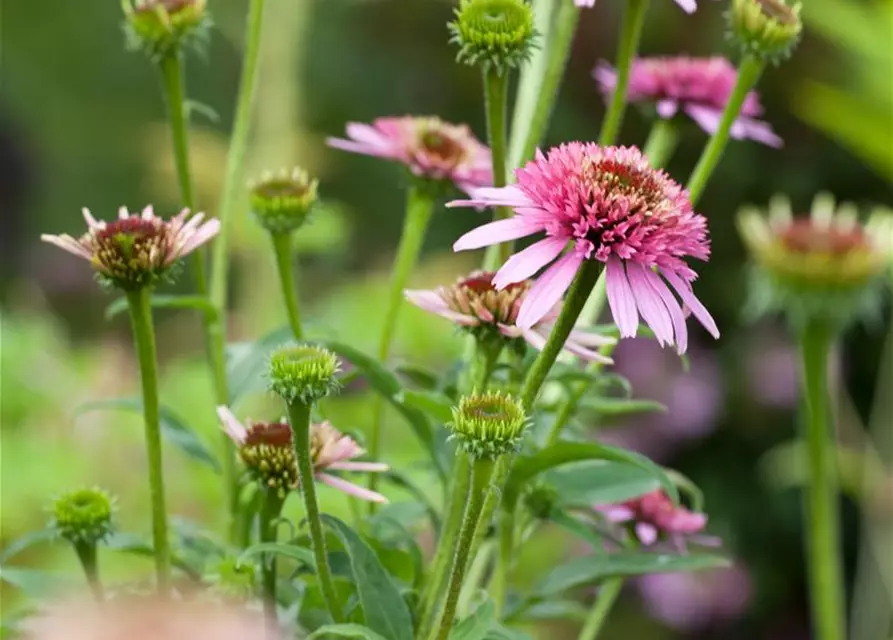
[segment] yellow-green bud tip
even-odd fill
[[[300,344],[281,348],[272,354],[269,367],[269,388],[289,403],[297,403],[310,404],[330,394],[340,387],[336,376],[340,369],[339,360],[335,354],[321,347],[308,344]]]
[[[460,50],[457,56],[458,61],[471,65],[479,66],[485,71],[493,68],[500,76],[512,68],[517,68],[529,57],[537,35],[534,26],[532,9],[525,0],[462,0],[455,11],[456,19],[448,25],[452,42],[458,44]]]
[[[259,181],[250,185],[250,207],[253,214],[262,227],[274,234],[287,234],[299,228],[306,220],[317,199],[318,181],[310,178],[307,172],[299,168],[295,168],[290,171],[283,168],[277,175],[267,174]]]
[[[527,423],[526,415],[521,402],[509,394],[496,391],[481,393],[473,393],[460,399],[458,407],[453,408],[452,437],[458,440],[469,455],[475,458],[483,458],[494,459],[519,449]]]
[[[83,488],[68,492],[56,499],[53,505],[53,518],[52,525],[59,535],[73,544],[83,544],[94,545],[107,537],[112,531],[113,499],[104,491],[97,488]]]
[[[733,0],[732,6],[727,15],[729,26],[729,34],[732,40],[736,42],[745,54],[749,54],[775,64],[789,57],[797,45],[802,29],[802,22],[800,17],[801,5],[797,3],[790,5],[784,0]]]

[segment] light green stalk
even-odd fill
[[[603,583],[599,590],[593,607],[582,628],[577,640],[595,640],[603,626],[607,617],[622,589],[624,582],[623,578],[614,578],[608,580]]]
[[[303,337],[302,327],[293,271],[292,235],[288,233],[271,233],[270,235],[274,250],[283,299],[293,336],[296,341],[301,341]]]

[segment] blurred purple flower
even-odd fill
[[[707,523],[707,514],[692,511],[682,506],[675,506],[663,490],[657,490],[639,497],[622,503],[596,506],[596,510],[602,513],[610,523],[631,523],[636,537],[643,545],[650,546],[661,540],[668,540],[676,550],[684,551],[687,541],[714,546],[720,542],[717,538],[696,535],[703,531]]]

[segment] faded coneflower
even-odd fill
[[[329,138],[327,142],[332,147],[351,152],[390,159],[405,164],[415,176],[440,181],[451,181],[464,191],[492,184],[491,158],[489,149],[476,138],[467,125],[452,124],[435,117],[379,117],[371,125],[359,123],[348,123],[346,130],[349,139]]]
[[[211,219],[203,222],[204,214],[200,213],[191,216],[187,208],[168,221],[155,216],[151,206],[146,206],[140,215],[129,213],[126,207],[120,207],[118,219],[112,222],[96,221],[85,207],[82,213],[88,225],[88,231],[77,239],[67,235],[42,235],[41,239],[89,261],[103,282],[125,290],[131,291],[154,285],[168,274],[177,261],[214,237],[220,229],[219,220]]]
[[[253,423],[246,427],[224,406],[218,406],[217,412],[224,430],[239,449],[239,455],[252,475],[263,485],[276,490],[281,496],[298,486],[298,476],[294,455],[292,430],[285,420],[275,423]],[[349,495],[374,502],[388,502],[385,497],[330,474],[325,471],[372,472],[384,472],[390,468],[387,464],[352,460],[366,453],[351,437],[342,434],[328,422],[319,423],[311,424],[310,442],[311,448],[311,458],[316,479]]]
[[[676,2],[682,9],[688,13],[693,13],[697,8],[697,4],[695,0],[675,0]],[[574,0],[577,7],[594,7],[596,0]]]
[[[716,131],[729,98],[737,81],[737,70],[723,57],[695,58],[679,56],[636,59],[632,64],[628,92],[628,102],[652,105],[660,118],[671,119],[682,111],[710,135]],[[750,91],[742,106],[741,113],[732,126],[730,134],[735,139],[752,139],[772,147],[780,147],[783,143],[768,124],[758,119],[764,113],[756,92]],[[603,93],[610,96],[616,85],[616,71],[606,63],[600,63],[593,72],[593,76],[599,84]]]
[[[497,333],[511,340],[523,339],[536,349],[542,349],[560,312],[560,301],[537,323],[532,328],[522,329],[516,323],[519,311],[533,283],[528,280],[510,284],[499,291],[494,283],[494,272],[476,271],[469,275],[458,279],[454,285],[433,290],[405,290],[406,300],[425,310],[439,315],[458,324],[476,336],[483,332]],[[570,352],[584,359],[609,364],[613,361],[590,348],[614,345],[615,339],[597,334],[573,329],[564,347]]]
[[[686,538],[701,544],[717,544],[716,538],[695,536],[705,528],[707,523],[707,516],[702,513],[694,512],[682,506],[675,506],[668,496],[661,490],[657,490],[620,504],[596,506],[597,510],[602,513],[609,522],[631,524],[635,535],[642,544],[649,546],[663,538],[672,543],[674,547],[681,551],[685,549]]]
[[[462,236],[453,246],[456,251],[472,249],[512,240],[544,231],[547,237],[512,256],[493,277],[497,290],[525,280],[547,265],[551,264],[532,285],[520,307],[516,322],[519,329],[530,329],[539,322],[558,304],[585,259],[605,262],[608,303],[622,337],[635,337],[640,313],[662,346],[675,344],[680,354],[688,348],[684,304],[715,338],[720,334],[709,312],[694,295],[691,283],[698,277],[682,258],[689,256],[706,261],[709,256],[709,242],[705,218],[694,212],[687,193],[663,171],[653,169],[637,148],[609,147],[574,142],[551,149],[546,156],[539,151],[535,160],[516,172],[517,184],[501,188],[476,189],[470,200],[454,201],[449,206],[513,206],[516,216],[486,224]],[[562,254],[570,242],[570,250]]]

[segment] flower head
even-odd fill
[[[727,102],[737,81],[737,70],[723,57],[697,58],[678,56],[667,57],[639,58],[632,63],[628,92],[628,101],[653,106],[659,118],[671,119],[682,111],[710,135],[717,129]],[[774,147],[782,146],[782,142],[767,123],[758,119],[764,112],[757,95],[752,90],[746,97],[739,116],[732,126],[730,133],[736,139],[752,139]],[[600,63],[592,73],[603,93],[610,96],[616,85],[616,71],[605,63]]]
[[[462,0],[455,11],[456,20],[448,25],[452,36],[451,41],[460,46],[458,61],[471,65],[479,65],[485,71],[492,68],[501,76],[510,69],[518,67],[529,58],[536,34],[532,8],[525,0]]]
[[[197,35],[204,37],[209,23],[206,11],[207,0],[122,0],[122,5],[125,15],[128,38],[133,48],[143,48],[152,58],[160,58],[174,50],[190,37]]]
[[[686,306],[714,337],[720,335],[711,316],[691,290],[696,274],[683,259],[690,256],[705,261],[710,255],[705,217],[694,212],[687,193],[664,172],[653,169],[637,148],[607,147],[575,142],[555,147],[516,172],[517,184],[501,188],[483,188],[473,192],[471,200],[451,202],[449,206],[507,206],[515,208],[515,216],[480,226],[456,240],[454,251],[473,249],[545,231],[546,237],[512,256],[493,277],[498,290],[525,280],[551,263],[531,287],[519,309],[516,324],[520,329],[529,329],[546,316],[562,298],[584,260],[597,260],[606,264],[607,299],[622,338],[636,336],[640,314],[654,332],[660,345],[675,344],[681,354],[687,347],[687,332],[682,304]]]
[[[680,7],[689,14],[694,12],[697,8],[696,0],[675,0]],[[594,7],[596,0],[574,0],[577,7]]]
[[[770,62],[777,63],[789,57],[798,43],[802,30],[802,22],[800,17],[801,5],[798,1],[790,5],[784,0],[733,0],[731,9],[727,13],[730,37],[736,42],[745,55],[752,55]]]
[[[336,355],[321,347],[309,344],[299,344],[279,348],[271,357],[269,368],[269,382],[270,390],[279,395],[288,403],[299,402],[310,404],[336,391],[341,386],[336,377],[340,369],[340,363]]]
[[[706,514],[691,511],[684,507],[675,505],[662,490],[657,490],[620,504],[598,506],[597,510],[603,514],[608,521],[615,523],[631,523],[636,536],[643,545],[650,546],[663,537],[674,543],[677,548],[684,549],[685,539],[701,532],[706,527],[707,518]],[[711,543],[712,539],[700,538],[701,542]]]
[[[458,279],[454,285],[433,290],[408,290],[404,292],[408,301],[425,310],[439,315],[454,322],[480,339],[487,340],[499,335],[516,345],[521,338],[535,348],[542,349],[560,313],[561,306],[558,302],[542,319],[529,329],[523,329],[516,325],[519,311],[533,283],[529,280],[510,284],[499,290],[494,281],[495,272],[477,271]],[[615,344],[615,339],[579,330],[573,330],[565,344],[567,351],[587,360],[611,364],[611,360],[591,348]]]
[[[739,215],[738,222],[742,237],[759,266],[754,290],[758,297],[755,306],[758,310],[784,310],[796,323],[817,316],[844,324],[853,317],[871,310],[879,301],[879,292],[885,285],[885,274],[893,263],[893,212],[876,210],[865,223],[860,222],[855,206],[846,204],[836,205],[833,196],[821,193],[814,200],[810,215],[796,218],[792,215],[790,202],[782,197],[775,198],[770,204],[768,219],[755,208],[745,208]]]
[[[274,234],[288,234],[303,225],[317,199],[318,180],[310,178],[307,172],[297,167],[290,171],[283,168],[276,176],[268,172],[261,180],[250,184],[250,206],[253,214],[262,227]]]
[[[41,239],[89,261],[103,282],[124,290],[134,290],[152,286],[167,276],[178,259],[193,251],[216,235],[220,228],[219,220],[211,219],[203,222],[204,214],[197,213],[189,218],[189,210],[185,209],[168,221],[155,216],[151,206],[147,206],[140,215],[132,214],[123,206],[119,211],[119,219],[109,223],[95,220],[88,209],[83,208],[83,215],[88,225],[88,231],[77,239],[67,235],[42,235]]]
[[[377,118],[371,125],[350,122],[346,128],[349,139],[329,138],[327,143],[332,147],[351,152],[390,159],[405,164],[415,176],[436,181],[451,181],[464,191],[492,184],[491,158],[489,149],[475,138],[468,126],[448,123],[436,117],[421,117],[406,116]]]
[[[254,477],[264,486],[274,489],[283,497],[287,491],[298,487],[299,478],[294,455],[292,429],[284,419],[276,423],[252,423],[245,427],[226,406],[218,406],[217,413],[224,430],[238,448],[240,457]],[[384,472],[390,470],[387,464],[353,460],[364,455],[365,451],[350,437],[342,434],[327,421],[310,425],[310,437],[311,459],[316,479],[339,490],[362,499],[378,502],[388,502],[384,496],[355,485],[326,471]]]
[[[53,506],[52,528],[62,537],[73,544],[83,544],[94,545],[104,539],[112,533],[113,500],[106,491],[96,488],[84,488],[71,491],[56,499]]]
[[[509,395],[494,390],[483,393],[473,393],[461,398],[457,407],[453,408],[453,420],[450,426],[454,436],[461,444],[468,454],[474,458],[494,459],[519,449],[527,423],[526,413],[520,401]]]

